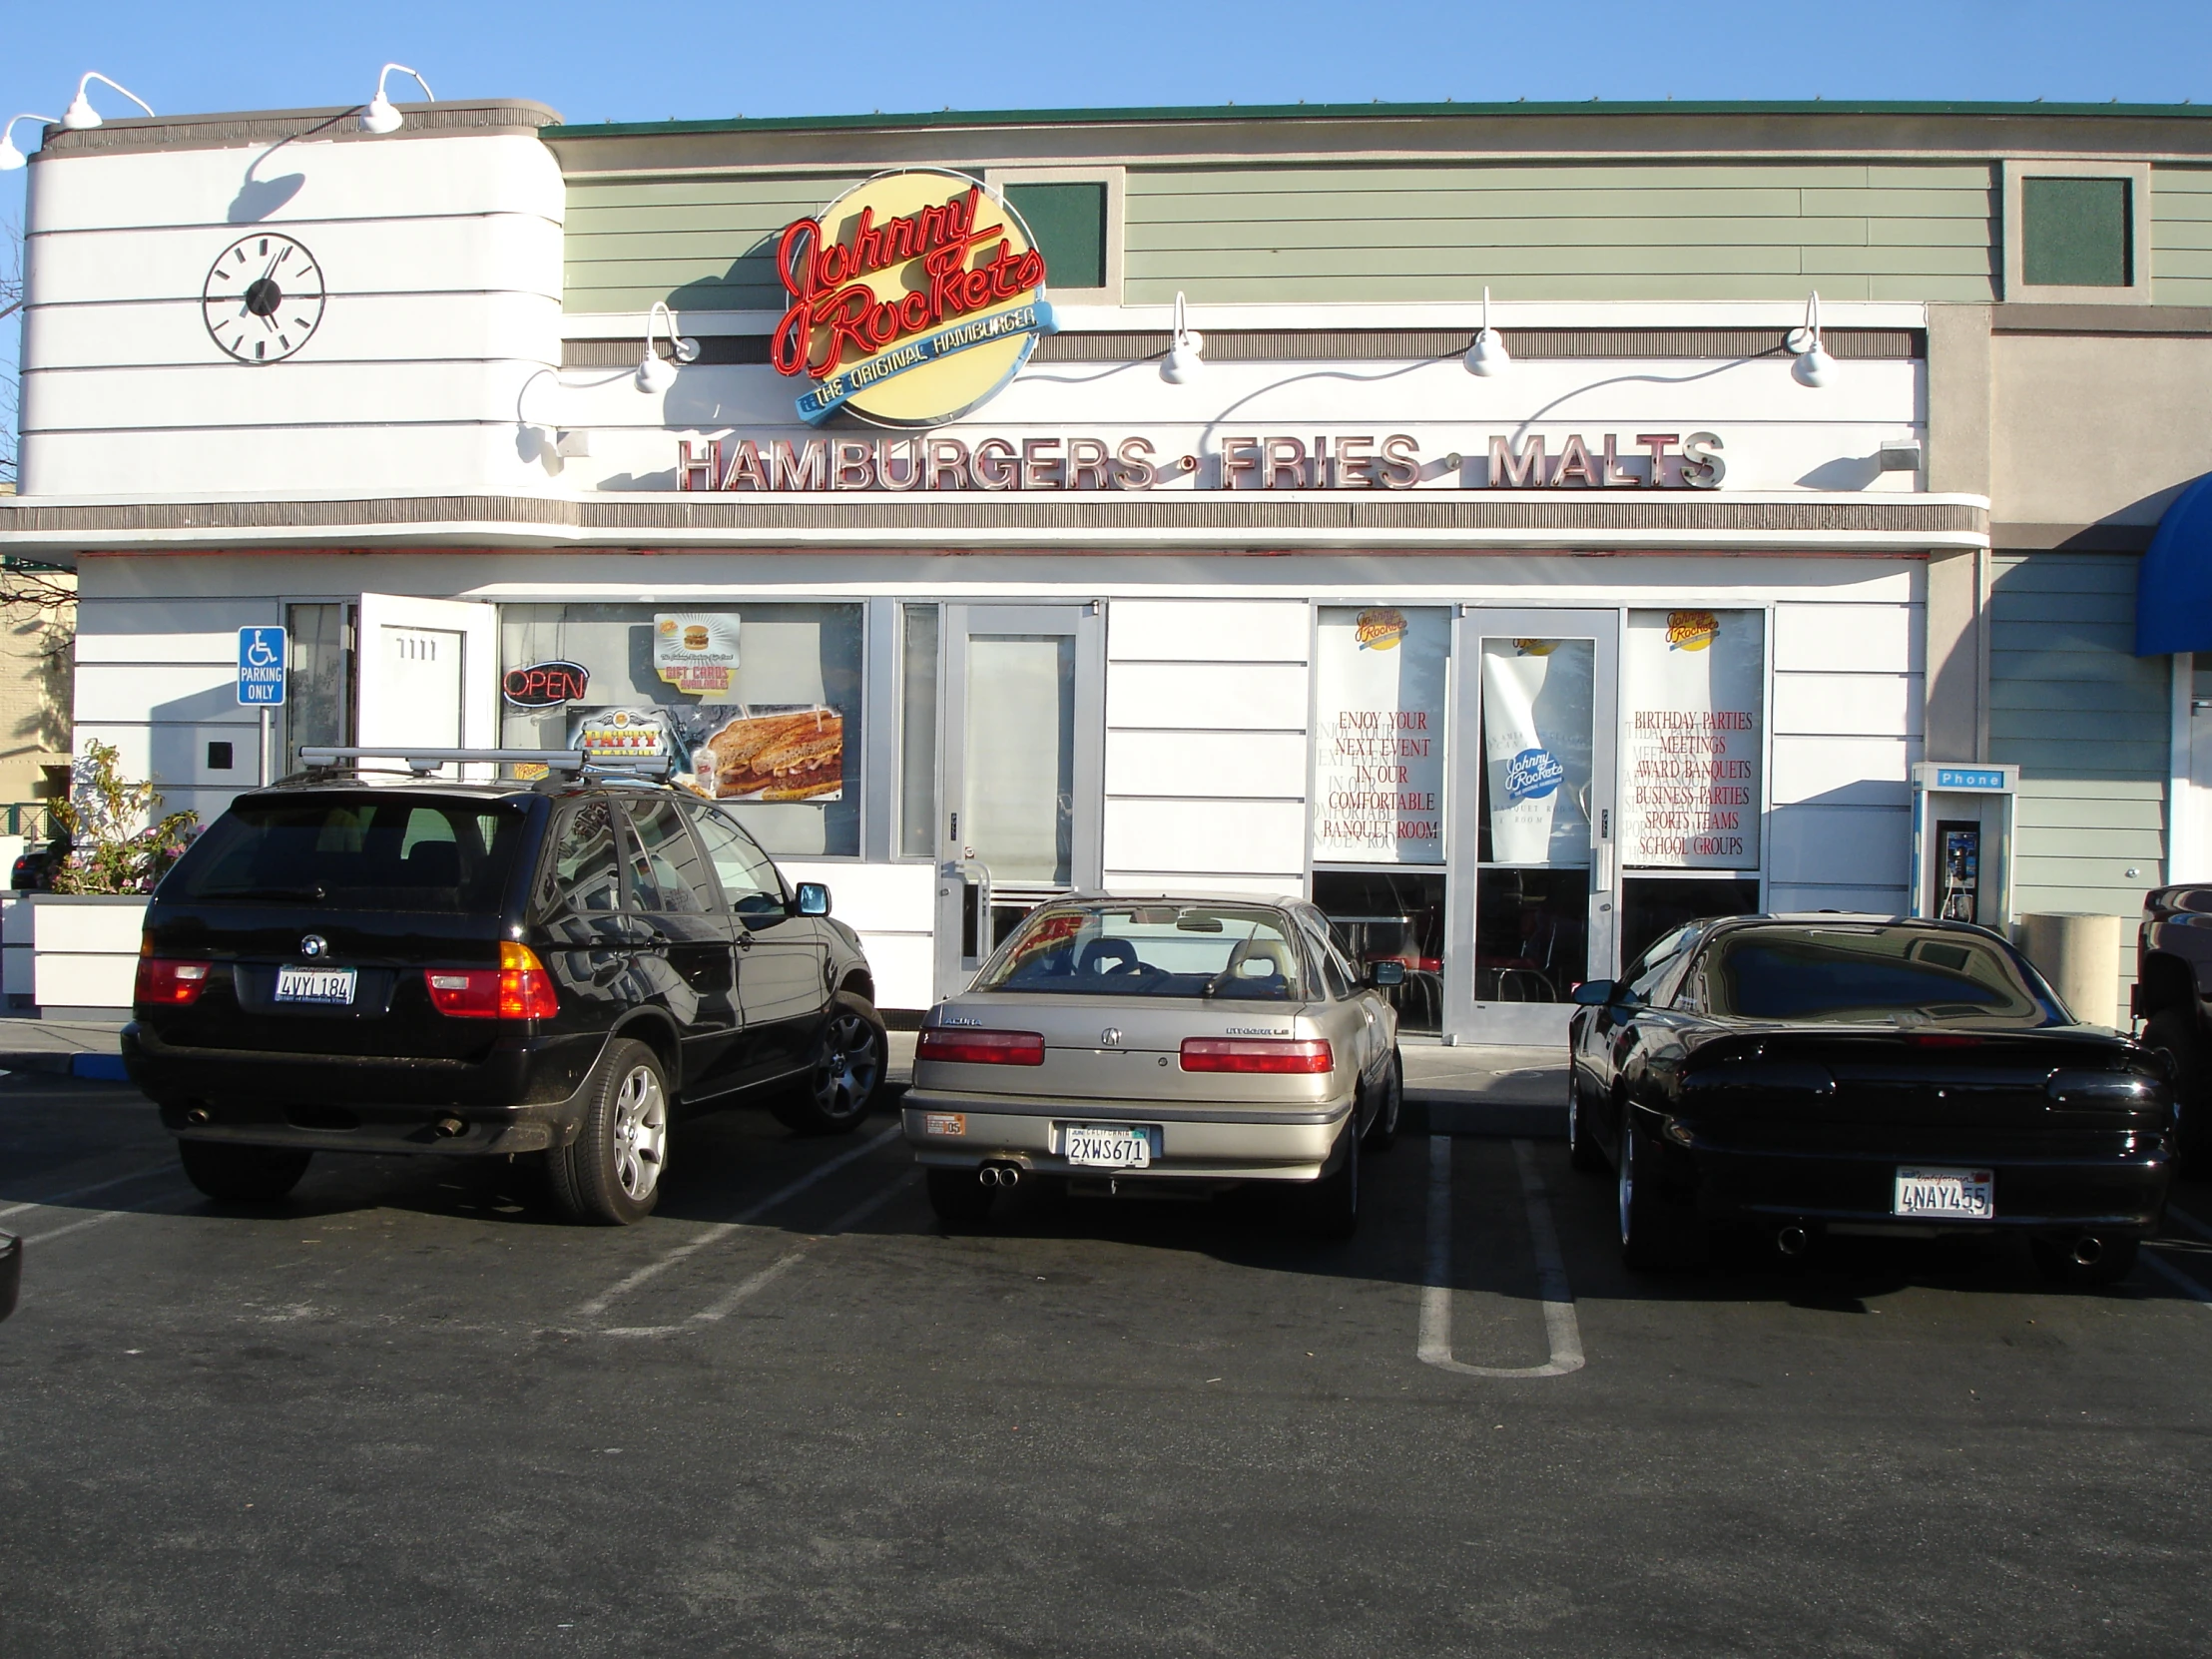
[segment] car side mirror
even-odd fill
[[[1608,1006],[1621,999],[1623,988],[1618,982],[1610,979],[1597,979],[1580,983],[1573,988],[1571,999],[1577,1005],[1597,1007]]]
[[[1399,960],[1386,959],[1373,962],[1368,965],[1366,980],[1371,987],[1385,989],[1401,986],[1406,978],[1404,964]]]
[[[831,895],[827,885],[815,882],[800,882],[797,888],[797,913],[804,916],[829,916],[831,910]]]

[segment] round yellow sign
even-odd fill
[[[1045,292],[1045,262],[1017,213],[972,177],[943,170],[905,170],[872,177],[836,199],[817,218],[793,222],[779,240],[775,264],[791,302],[772,339],[772,363],[779,372],[813,382],[798,399],[800,415],[817,425],[843,408],[874,424],[917,428],[955,419],[995,395],[1025,363],[1039,334],[1055,331]]]

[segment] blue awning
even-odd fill
[[[2138,571],[2135,655],[2147,656],[2212,650],[2212,473],[2191,482],[2165,511]]]

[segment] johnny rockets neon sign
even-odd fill
[[[1055,330],[1045,291],[1045,262],[1016,213],[965,175],[929,170],[880,174],[833,201],[819,218],[799,219],[784,230],[776,251],[776,272],[792,300],[772,337],[771,360],[778,373],[815,382],[797,401],[802,419],[818,425],[842,407],[877,425],[924,427],[957,418],[993,396],[1023,366],[1038,336]]]

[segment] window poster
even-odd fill
[[[1485,760],[1486,861],[1566,867],[1587,866],[1591,860],[1589,805],[1591,788],[1595,646],[1589,639],[1485,638],[1481,645],[1482,734]]]
[[[1686,609],[1629,612],[1624,673],[1624,762],[1621,857],[1629,866],[1748,869],[1760,866],[1764,704],[1764,616],[1759,611]]]
[[[1443,832],[1444,746],[1442,731],[1450,624],[1445,608],[1324,607],[1320,613],[1317,669],[1315,860],[1326,862],[1440,864],[1444,861]]]
[[[570,671],[560,685],[581,695],[510,700],[503,712],[504,740],[515,747],[578,749],[595,756],[668,760],[675,780],[703,795],[744,808],[740,815],[773,852],[857,852],[857,795],[848,776],[847,749],[857,752],[862,619],[858,605],[731,602],[676,612],[619,604],[508,605],[502,608],[503,667],[555,662]]]

